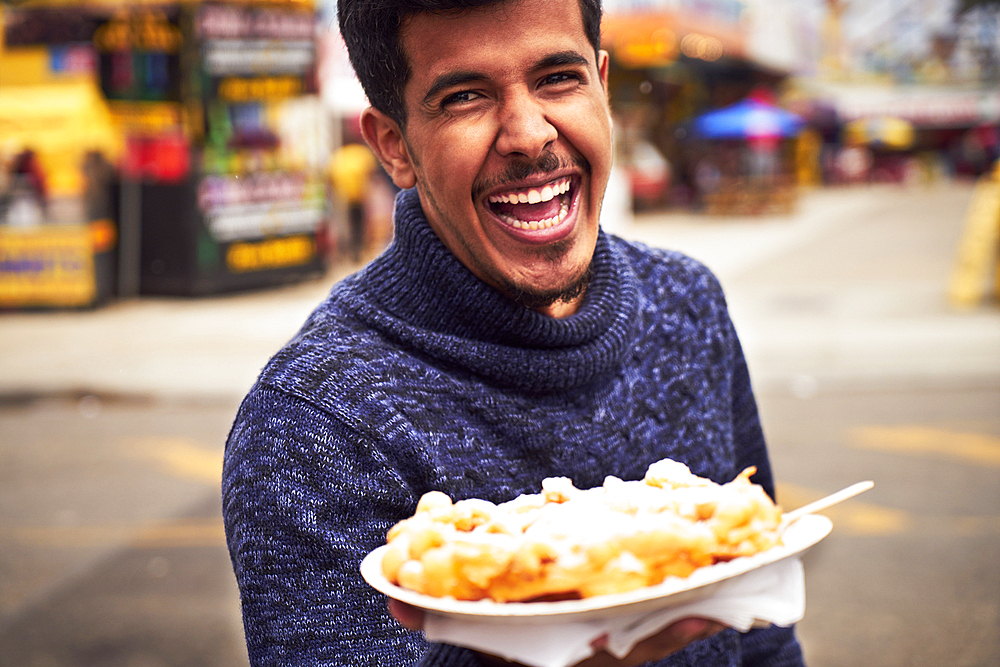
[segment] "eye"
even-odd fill
[[[479,93],[471,90],[464,90],[452,93],[451,93],[442,98],[441,103],[441,107],[446,108],[450,106],[466,104],[473,102],[482,97]]]
[[[576,72],[568,71],[561,71],[545,76],[540,83],[543,85],[558,85],[570,83],[580,83],[583,81],[583,77]]]

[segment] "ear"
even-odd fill
[[[608,88],[608,84],[609,62],[610,60],[608,52],[604,50],[600,50],[598,53],[597,65],[603,87],[607,92]]]
[[[387,172],[398,187],[405,189],[413,187],[416,181],[412,162],[402,132],[397,124],[385,114],[369,106],[362,112],[360,120],[361,131],[366,142],[376,155]]]

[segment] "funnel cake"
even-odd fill
[[[756,469],[750,466],[729,483],[720,485],[694,474],[682,463],[665,459],[650,465],[642,481],[625,481],[609,475],[601,486],[581,491],[565,476],[543,479],[541,493],[523,495],[498,505],[478,498],[456,501],[436,490],[423,495],[413,516],[396,524],[387,533],[388,546],[382,560],[382,571],[393,584],[431,596],[470,600],[489,599],[499,602],[574,599],[621,592],[660,583],[668,576],[687,577],[697,568],[764,551],[780,543],[780,511],[760,486],[749,482]]]

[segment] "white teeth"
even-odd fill
[[[561,180],[554,184],[549,184],[544,186],[540,189],[532,188],[524,191],[499,195],[494,195],[488,198],[490,203],[506,203],[513,204],[517,203],[526,204],[535,204],[549,201],[556,196],[563,194],[570,189],[570,180],[567,178]]]
[[[570,178],[564,178],[555,183],[548,184],[540,188],[532,188],[525,190],[490,196],[488,200],[490,203],[521,204],[535,204],[548,201],[569,191],[571,186]],[[522,221],[509,214],[499,214],[500,218],[513,227],[519,229],[533,230],[546,229],[564,220],[569,210],[569,202],[561,199],[559,211],[555,216],[537,221]]]
[[[519,229],[525,229],[536,230],[549,228],[564,220],[569,210],[569,203],[563,200],[560,204],[560,209],[557,215],[538,221],[523,221],[508,215],[500,215],[499,217],[513,227]]]

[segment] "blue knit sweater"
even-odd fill
[[[367,665],[388,667],[418,664],[452,667],[478,664],[470,650],[425,642],[421,635],[401,629],[387,613],[385,599],[367,586],[357,572],[362,556],[383,543],[387,528],[413,512],[420,494],[436,488],[456,499],[479,497],[499,502],[539,490],[543,477],[568,475],[580,489],[600,485],[606,475],[638,480],[651,462],[667,457],[687,463],[695,473],[725,483],[750,464],[758,466],[757,481],[773,494],[773,481],[745,363],[717,280],[694,260],[600,234],[593,261],[593,280],[576,315],[556,320],[516,305],[476,278],[449,252],[427,224],[414,191],[406,191],[397,200],[396,237],[386,252],[358,273],[338,284],[297,334],[267,365],[239,410],[227,444],[223,477],[223,506],[229,549],[240,590],[250,661],[255,666]],[[694,644],[661,664],[713,666],[800,666],[800,651],[791,629],[769,628],[744,634],[728,631]]]

